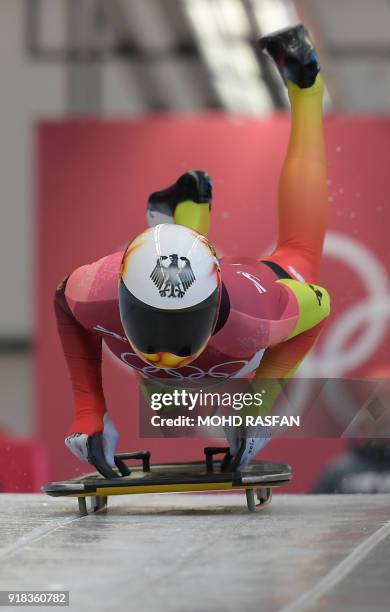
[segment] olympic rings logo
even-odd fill
[[[170,378],[181,380],[196,380],[208,377],[216,379],[224,379],[236,377],[244,367],[250,363],[246,360],[236,360],[214,365],[207,372],[196,366],[188,365],[178,369],[164,369],[163,372]],[[120,357],[122,361],[145,376],[149,378],[159,374],[161,375],[161,369],[154,366],[146,366],[140,367],[129,361],[128,360],[129,357],[139,359],[135,353],[127,352],[123,352]],[[233,371],[227,372],[222,369],[228,366],[239,366]]]

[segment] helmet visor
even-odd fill
[[[208,341],[213,332],[217,317],[220,299],[220,289],[216,288],[210,296],[198,304],[187,308],[174,310],[154,308],[137,299],[127,288],[121,279],[119,287],[119,301],[121,320],[127,337],[134,348],[145,354],[154,354],[162,352],[166,352],[183,357],[191,356],[200,351]]]

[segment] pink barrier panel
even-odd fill
[[[0,433],[0,464],[1,468],[0,479],[0,493],[20,493],[39,492],[41,484],[47,480],[48,476],[48,469],[47,456],[46,452],[42,446],[32,439],[23,439],[15,438],[5,434]]]
[[[232,119],[223,115],[210,114],[195,118],[166,116],[135,121],[42,123],[38,128],[37,269],[37,431],[50,459],[50,478],[60,479],[84,470],[83,466],[70,456],[63,443],[64,434],[71,421],[71,388],[55,327],[52,300],[56,285],[73,269],[123,247],[146,226],[145,207],[148,194],[171,183],[184,171],[195,168],[207,170],[214,180],[213,224],[210,236],[220,254],[256,256],[270,254],[276,235],[276,207],[278,178],[288,139],[289,119],[285,114],[266,121]],[[390,119],[333,117],[327,120],[326,130],[329,164],[330,219],[321,281],[332,295],[332,317],[310,360],[305,363],[301,376],[363,378],[388,362],[389,322],[389,296],[386,274],[390,261],[388,241],[389,213],[388,159],[390,136]],[[121,434],[120,450],[150,447],[155,460],[188,460],[198,458],[206,440],[138,440],[138,403],[135,375],[127,368],[106,353],[104,363],[104,381],[109,410]],[[263,456],[289,462],[295,469],[295,479],[290,490],[309,490],[321,466],[344,446],[341,440],[275,440]]]

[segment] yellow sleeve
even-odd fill
[[[282,279],[275,281],[288,287],[294,294],[298,303],[299,311],[299,318],[294,328],[286,340],[288,340],[314,327],[329,316],[330,312],[330,296],[326,289],[317,285],[302,282],[292,279]]]

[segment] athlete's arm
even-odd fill
[[[300,282],[292,279],[281,279],[276,282],[283,284],[289,293],[289,299],[295,301],[295,309],[297,313],[288,336],[281,342],[269,347],[266,351],[251,383],[253,393],[261,390],[263,402],[261,409],[261,416],[271,414],[279,396],[289,378],[291,378],[305,357],[313,347],[319,336],[330,311],[330,304],[329,295],[326,290],[318,286]],[[225,429],[229,444],[232,457],[232,464],[242,469],[263,449],[270,439],[270,431],[266,428],[259,426],[253,431],[236,428]],[[286,307],[286,311],[291,312],[291,302]]]
[[[100,472],[108,477],[112,476],[111,469],[114,465],[114,457],[119,435],[107,413],[102,383],[101,365],[102,361],[102,339],[97,333],[85,329],[76,319],[66,301],[65,292],[66,281],[60,284],[55,293],[54,304],[58,330],[64,354],[70,375],[74,399],[74,419],[66,437],[65,442],[70,451],[80,459],[87,461],[96,467]]]
[[[327,290],[315,284],[305,283],[292,279],[286,279],[275,281],[284,286],[289,291],[291,299],[295,299],[298,307],[298,316],[294,327],[285,340],[289,340],[302,333],[315,327],[329,316],[330,312],[330,297]]]
[[[262,416],[270,415],[286,383],[293,375],[305,357],[313,347],[323,328],[325,321],[322,321],[315,326],[286,341],[266,349],[262,361],[251,382],[251,393],[261,392],[263,401],[262,406],[254,411],[249,408],[246,412],[256,417],[256,412]],[[252,461],[271,439],[271,433],[268,427],[259,426],[252,428],[224,427],[230,449],[230,458],[229,469],[242,469]]]
[[[56,289],[54,304],[58,330],[64,354],[70,375],[74,399],[74,420],[68,432],[70,434],[83,432],[90,435],[103,432],[103,418],[106,411],[105,401],[102,384],[101,366],[102,360],[102,339],[97,333],[87,330],[78,322],[68,305],[65,295],[65,284],[63,283]]]
[[[262,361],[255,374],[253,381],[268,379],[272,381],[276,380],[289,379],[293,376],[303,360],[308,354],[314,346],[320,335],[326,322],[322,320],[319,324],[286,341],[274,346],[268,348],[265,352]]]
[[[316,285],[304,283],[291,279],[282,279],[277,281],[285,286],[290,292],[290,297],[296,300],[298,307],[298,314],[293,328],[285,340],[267,349],[252,381],[255,388],[259,385],[266,389],[262,410],[263,414],[270,414],[284,385],[283,381],[286,381],[292,377],[319,337],[330,313],[330,300],[328,292],[323,288]]]

